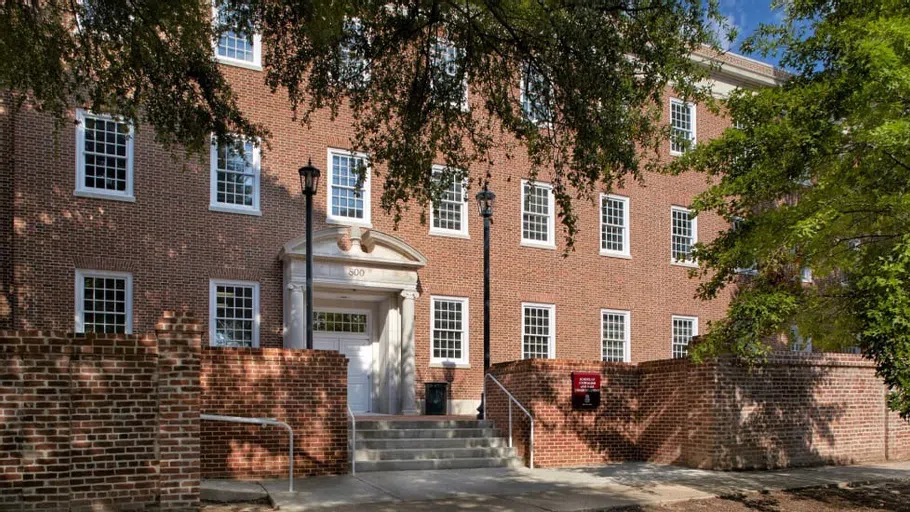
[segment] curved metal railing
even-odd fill
[[[199,416],[201,420],[230,422],[234,423],[251,424],[255,424],[263,426],[276,426],[286,428],[289,434],[289,492],[294,492],[294,436],[292,428],[286,423],[273,418],[255,418],[207,414],[203,413]]]
[[[491,380],[506,394],[509,399],[508,403],[509,443],[510,449],[513,445],[512,438],[512,403],[514,402],[525,414],[529,419],[530,423],[529,454],[529,465],[532,470],[534,467],[534,419],[530,412],[508,391],[502,383],[488,372],[485,376],[483,384],[483,414],[485,420],[487,415],[487,405],[486,400],[487,398],[486,385],[487,378]]]

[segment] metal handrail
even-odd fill
[[[526,414],[530,421],[530,451],[529,458],[530,468],[534,469],[534,419],[530,412],[508,391],[502,383],[491,374],[486,373],[483,383],[483,415],[485,420],[488,412],[486,401],[487,396],[486,389],[486,379],[488,378],[498,385],[501,390],[506,394],[509,399],[508,405],[509,433],[509,447],[512,448],[512,404],[513,402]]]
[[[207,414],[203,413],[200,416],[201,420],[220,421],[247,424],[257,424],[263,426],[274,426],[286,428],[289,434],[289,492],[294,492],[293,480],[294,476],[294,436],[292,428],[287,423],[279,421],[274,418],[255,418],[231,416]]]
[[[351,419],[352,423],[352,433],[350,446],[351,454],[351,470],[352,475],[356,475],[356,418],[353,413],[353,412],[349,406],[347,406],[347,412]]]

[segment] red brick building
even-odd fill
[[[208,328],[204,343],[302,347],[304,205],[297,169],[309,159],[324,172],[315,201],[314,286],[317,348],[340,350],[350,358],[349,395],[353,410],[390,413],[419,411],[424,382],[449,381],[452,412],[471,412],[478,404],[482,382],[482,225],[473,196],[456,185],[445,202],[423,217],[416,209],[406,213],[397,230],[378,205],[382,186],[373,169],[362,196],[354,192],[351,169],[364,156],[350,154],[350,118],[343,113],[334,123],[322,112],[308,129],[294,121],[284,95],[270,93],[259,68],[260,49],[227,35],[217,50],[246,114],[272,131],[271,150],[248,152],[248,160],[214,147],[209,158],[184,160],[155,143],[150,127],[131,127],[129,136],[111,119],[74,108],[72,124],[55,133],[53,121],[26,106],[14,111],[6,94],[0,102],[0,327],[139,333],[151,330],[161,310],[194,310]],[[725,302],[702,303],[693,297],[698,281],[689,278],[685,255],[692,242],[709,239],[726,226],[716,217],[689,218],[684,208],[706,185],[704,175],[649,176],[590,203],[578,203],[579,233],[575,250],[564,258],[564,241],[544,172],[536,185],[527,184],[528,162],[499,154],[489,187],[497,194],[492,237],[492,361],[499,362],[531,357],[640,362],[683,355],[689,339],[723,314]],[[774,86],[779,75],[772,67],[728,53],[712,81],[719,97],[736,87]],[[676,102],[668,93],[665,110],[680,132],[700,143],[720,134],[730,123],[705,109]],[[662,153],[669,159],[675,153],[668,142]]]

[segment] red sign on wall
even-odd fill
[[[598,407],[600,403],[601,385],[601,376],[599,373],[587,372],[572,372],[572,400],[573,408],[580,409],[594,409]]]

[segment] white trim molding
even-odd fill
[[[549,249],[555,249],[555,203],[552,185],[544,182],[521,179],[520,210],[520,220],[521,240],[520,245],[526,247]],[[533,215],[541,215],[537,213],[526,212],[526,189],[531,186],[545,190],[547,194],[547,240],[544,241],[524,238],[524,218],[526,213]]]
[[[470,331],[469,324],[469,299],[466,297],[460,297],[436,295],[430,295],[430,344],[430,363],[431,367],[441,367],[470,368],[469,345],[469,335]],[[433,353],[435,340],[434,335],[436,328],[435,318],[437,301],[461,303],[461,358],[445,358],[435,357]]]
[[[603,345],[606,340],[604,329],[604,316],[609,315],[617,315],[623,317],[623,358],[622,362],[631,362],[631,313],[627,310],[601,309],[600,319],[601,329],[601,360],[607,361],[603,358],[604,347]]]
[[[251,343],[250,348],[258,348],[260,344],[260,324],[261,320],[260,311],[260,286],[258,282],[250,281],[224,280],[218,279],[210,279],[209,286],[209,346],[236,346],[234,345],[220,345],[215,343],[217,324],[216,311],[217,307],[216,294],[216,290],[217,286],[252,288],[252,308]]]
[[[670,225],[671,231],[670,250],[671,248],[670,260],[672,265],[688,267],[697,267],[699,262],[691,257],[691,249],[698,241],[698,217],[691,215],[691,210],[687,208],[678,206],[671,206],[671,221]],[[673,253],[674,234],[673,231],[673,212],[688,214],[690,225],[691,235],[689,247],[690,253],[690,257],[684,260],[676,259]]]
[[[670,358],[678,358],[685,357],[688,353],[691,343],[691,339],[699,335],[699,319],[697,316],[677,315],[671,315],[671,336]],[[674,352],[674,347],[678,345],[675,341],[674,325],[677,320],[682,321],[692,321],[692,330],[690,339],[687,341],[684,355],[676,355]]]
[[[460,229],[456,230],[452,229],[435,227],[436,214],[436,203],[430,203],[429,222],[429,234],[433,235],[469,239],[468,222],[469,215],[467,197],[467,190],[468,180],[466,176],[461,180],[460,223]],[[433,165],[432,170],[433,175],[445,172],[446,168],[441,165]],[[454,186],[457,181],[453,181]]]
[[[124,289],[125,293],[124,302],[125,300],[124,311],[125,317],[124,334],[132,334],[133,330],[133,279],[131,273],[125,272],[102,271],[83,269],[76,269],[75,274],[75,285],[74,332],[79,333],[85,333],[84,315],[85,311],[84,282],[85,278],[106,278],[121,279],[125,281]]]
[[[630,248],[631,244],[630,239],[631,230],[630,225],[630,201],[629,197],[610,194],[600,194],[600,255],[627,259],[631,258]],[[604,237],[606,224],[604,221],[604,205],[607,200],[622,202],[623,223],[622,228],[623,246],[621,250],[605,249],[604,246],[605,241]]]
[[[670,112],[669,110],[671,134],[670,145],[670,156],[679,156],[692,149],[697,143],[697,117],[696,113],[697,109],[695,104],[683,101],[676,98],[670,98]],[[683,106],[688,110],[688,114],[690,118],[689,143],[688,147],[682,151],[673,149],[673,120],[672,118],[674,106]]]
[[[242,205],[217,201],[218,173],[218,154],[219,148],[217,141],[213,139],[211,143],[210,158],[210,199],[209,210],[218,212],[244,214],[257,216],[261,215],[260,205],[261,187],[261,149],[258,145],[258,141],[243,141],[244,144],[250,144],[250,150],[251,154],[247,157],[253,174],[252,205]]]
[[[219,63],[258,71],[262,71],[262,48],[261,35],[257,33],[252,34],[252,61],[219,55],[218,48],[220,41],[220,37],[212,42],[213,46],[213,51],[215,58]],[[212,15],[213,23],[218,23],[219,14],[217,5],[218,1],[212,3]],[[231,30],[230,32],[236,35],[240,35]]]
[[[521,302],[521,359],[527,359],[525,350],[526,322],[526,308],[532,308],[546,310],[548,311],[548,359],[556,359],[556,308],[555,304],[534,303],[528,302]],[[540,334],[531,334],[538,337]]]
[[[76,181],[74,189],[74,195],[82,197],[117,200],[131,202],[135,202],[133,189],[134,185],[134,128],[132,124],[110,115],[93,113],[83,109],[76,109]],[[85,172],[86,162],[85,148],[86,138],[86,119],[115,122],[118,126],[123,125],[128,125],[128,132],[126,136],[126,161],[125,190],[119,191],[96,187],[89,187],[85,185],[86,176]],[[104,155],[116,157],[118,155],[108,155]]]
[[[330,224],[337,224],[372,228],[371,219],[371,164],[367,154],[329,147],[327,151],[326,180],[326,222]],[[356,159],[362,159],[366,168],[366,174],[360,193],[363,203],[363,218],[336,215],[332,215],[333,183],[334,169],[333,160],[334,156],[344,157]]]

